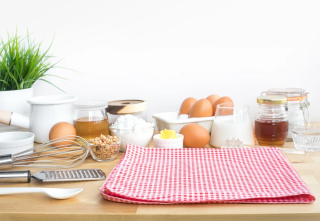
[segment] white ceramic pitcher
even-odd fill
[[[34,97],[28,100],[28,103],[31,104],[30,109],[30,115],[26,116],[21,114],[7,111],[0,111],[0,123],[25,128],[29,128],[30,132],[35,133],[35,142],[44,143],[49,141],[49,133],[53,125],[59,122],[68,122],[73,124],[73,102],[77,100],[77,97],[70,95],[53,95],[51,96],[42,96]]]

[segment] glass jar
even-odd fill
[[[106,105],[106,102],[102,100],[87,100],[83,101],[79,101],[74,104],[75,113],[74,116],[74,123],[76,131],[77,136],[82,137],[88,141],[89,139],[93,139],[102,135],[107,136],[109,135],[109,124],[105,109]]]
[[[293,129],[293,125],[299,125],[303,126],[305,121],[307,122],[309,118],[309,113],[308,108],[310,104],[307,97],[308,93],[305,89],[295,88],[273,88],[266,91],[268,92],[262,92],[267,94],[268,95],[278,95],[285,96],[287,99],[286,110],[288,115],[289,127],[289,131],[287,139],[287,141],[292,141],[291,129]]]
[[[282,147],[285,143],[288,133],[288,117],[286,109],[287,98],[283,96],[275,95],[270,95],[268,96],[261,96],[257,98],[257,102],[259,106],[258,111],[255,118],[255,135],[259,145],[262,146],[273,146]]]
[[[146,121],[147,121],[147,116],[145,110],[147,109],[147,105],[146,101],[142,100],[118,100],[114,101],[110,101],[108,102],[108,106],[106,109],[107,114],[108,112],[109,122],[111,124],[115,123],[118,118],[123,115],[127,115],[128,114],[133,115]]]

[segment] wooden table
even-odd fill
[[[206,204],[184,205],[136,205],[111,202],[103,199],[101,196],[98,188],[101,187],[104,181],[71,182],[67,183],[41,183],[34,180],[30,183],[16,184],[0,184],[3,187],[44,187],[77,188],[84,188],[83,192],[73,198],[65,200],[55,200],[50,198],[44,194],[30,194],[8,195],[0,196],[0,220],[47,221],[51,220],[86,221],[113,220],[111,221],[124,220],[141,221],[172,220],[177,221],[181,220],[185,221],[220,220],[282,220],[280,221],[289,220],[320,220],[320,152],[318,153],[308,153],[305,155],[285,154],[294,167],[309,187],[317,199],[314,204]],[[121,153],[116,160],[111,162],[101,163],[94,161],[90,156],[79,168],[100,168],[108,175],[121,158]],[[293,148],[293,142],[288,142],[285,147]],[[32,174],[41,169],[31,169]]]

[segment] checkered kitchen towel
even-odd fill
[[[141,204],[168,204],[191,203],[309,203],[314,202],[315,198],[297,173],[283,154],[276,148],[231,148],[223,149],[201,148],[172,149],[146,148],[128,144],[125,155],[108,177],[101,190],[101,194],[105,199],[118,202]]]

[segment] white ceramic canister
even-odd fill
[[[73,104],[77,99],[77,97],[70,95],[54,95],[52,96],[48,96],[34,97],[28,100],[31,105],[30,114],[30,121],[29,130],[35,134],[35,141],[40,143],[49,142],[49,133],[53,125],[60,122],[67,122],[73,125],[74,123],[73,117],[74,113]]]

